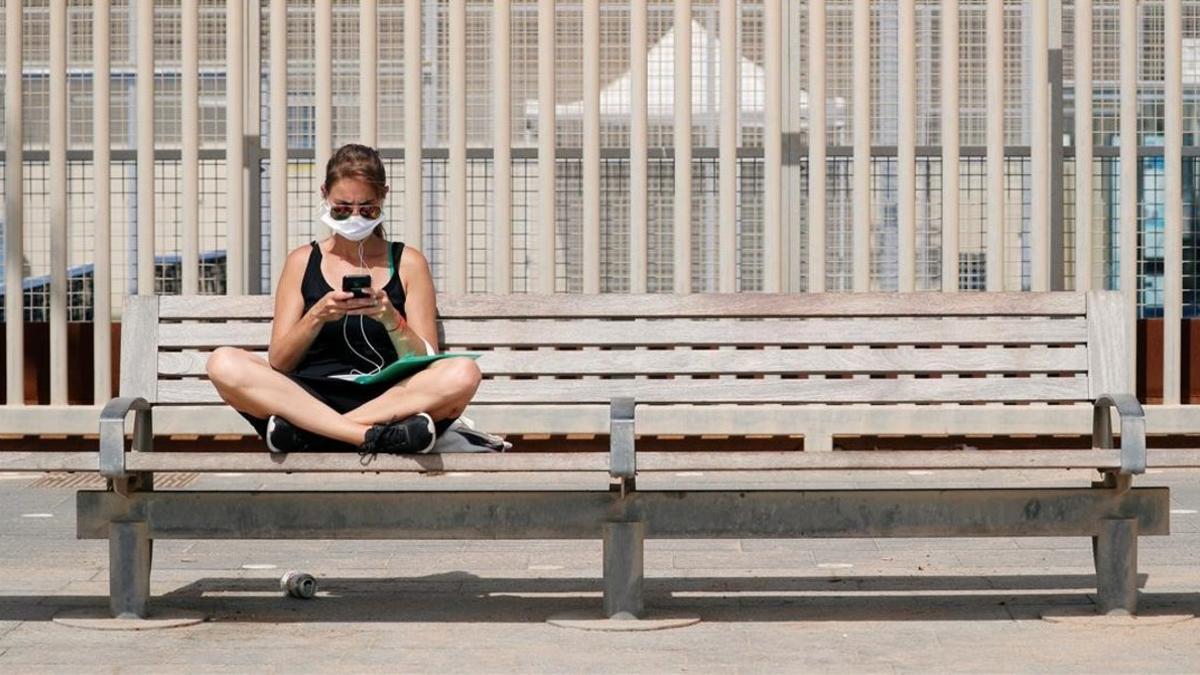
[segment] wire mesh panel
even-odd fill
[[[1184,160],[1183,173],[1184,218],[1183,229],[1184,248],[1183,253],[1183,316],[1191,318],[1200,317],[1200,158],[1187,156]]]
[[[629,236],[629,189],[630,177],[628,160],[610,158],[602,161],[601,168],[601,292],[627,292],[629,287],[629,276],[628,272],[630,245]]]
[[[850,291],[853,285],[853,232],[852,221],[853,193],[852,189],[853,157],[834,157],[827,160],[826,205],[826,291]]]
[[[1030,291],[1031,269],[1030,233],[1031,163],[1027,157],[1007,157],[1005,163],[1005,232],[1004,236],[1006,289]]]
[[[762,201],[764,161],[759,158],[745,158],[738,161],[738,180],[737,275],[737,288],[742,291],[761,291],[763,287],[763,205]]]

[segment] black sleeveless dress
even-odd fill
[[[347,316],[339,320],[325,323],[295,369],[286,375],[315,397],[343,415],[380,395],[396,383],[365,385],[331,377],[331,375],[372,372],[381,361],[385,365],[398,357],[385,328],[378,321],[360,316]],[[310,254],[301,285],[305,314],[330,291],[334,290],[326,280],[321,270],[322,255],[318,242],[312,241]],[[384,287],[393,305],[404,316],[405,295],[398,270],[404,244],[392,241],[389,246],[391,273]],[[264,439],[268,420],[241,413]],[[330,450],[351,450],[352,446],[330,440]]]
[[[377,321],[360,316],[348,316],[324,324],[293,373],[297,377],[327,379],[332,375],[349,374],[355,371],[370,372],[381,364],[385,365],[395,360],[398,356],[385,328]],[[305,314],[332,289],[321,271],[322,254],[318,244],[314,240],[301,285]],[[405,295],[399,275],[397,262],[403,253],[404,243],[391,241],[389,258],[390,276],[383,288],[394,306],[406,318],[404,307]],[[352,385],[359,388],[363,385]]]

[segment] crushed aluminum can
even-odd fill
[[[283,575],[280,580],[280,586],[287,596],[300,599],[311,599],[315,597],[318,585],[315,577],[310,574],[294,570],[290,570]]]

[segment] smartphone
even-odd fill
[[[352,292],[355,298],[367,298],[372,296],[368,291],[371,287],[371,276],[368,274],[349,274],[343,276],[342,283],[342,290],[346,292]]]

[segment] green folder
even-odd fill
[[[396,381],[400,380],[423,370],[431,363],[440,359],[463,357],[477,359],[482,354],[461,352],[463,353],[444,353],[432,355],[421,355],[413,354],[402,356],[376,373],[354,376],[342,376],[341,379],[347,379],[358,384],[366,385]]]

